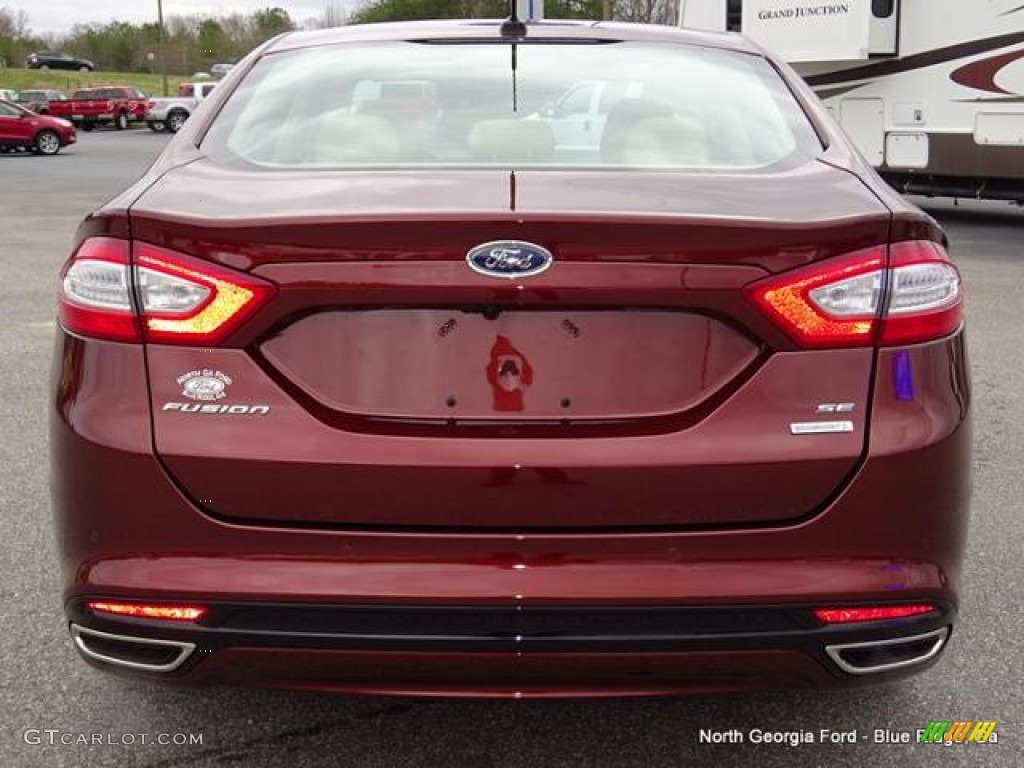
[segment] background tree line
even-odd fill
[[[351,23],[358,23],[439,18],[502,18],[509,14],[509,0],[368,0],[361,9],[352,14]],[[548,19],[608,19],[644,23],[674,24],[677,17],[680,0],[546,0],[545,14]]]
[[[66,36],[33,34],[26,13],[0,7],[0,58],[6,59],[8,66],[20,67],[29,53],[42,50],[62,50],[93,61],[98,70],[130,72],[159,71],[160,31],[156,22],[142,24],[114,21],[104,24],[76,24]],[[269,7],[245,15],[236,13],[222,16],[170,16],[165,18],[167,71],[171,74],[187,75],[207,69],[216,62],[234,62],[267,39],[298,27],[287,11],[279,7]]]
[[[253,48],[282,32],[298,28],[317,28],[339,26],[344,24],[437,18],[501,18],[508,14],[509,0],[365,0],[359,10],[349,14],[342,3],[326,2],[321,17],[295,21],[283,7],[268,7],[249,14],[170,16],[165,19],[167,72],[185,76],[207,69],[214,63],[236,61]],[[32,33],[29,17],[23,12],[0,7],[0,58],[13,67],[21,67],[30,52],[42,50],[64,50],[93,61],[99,70],[130,72],[159,71],[159,25],[155,22],[142,24],[114,21],[104,24],[75,25],[66,36],[39,35]],[[674,23],[679,0],[546,0],[547,18],[613,19],[649,23]]]

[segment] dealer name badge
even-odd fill
[[[178,377],[176,381],[182,388],[182,394],[193,400],[210,402],[225,398],[227,387],[233,383],[230,377],[218,370],[203,369],[191,371]]]

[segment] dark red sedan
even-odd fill
[[[13,102],[0,100],[0,151],[8,151],[16,149],[27,149],[37,154],[50,155],[57,154],[61,148],[76,142],[76,130],[71,122],[61,119],[37,114]]]
[[[961,282],[937,223],[887,188],[856,153],[817,100],[787,67],[740,37],[617,24],[450,22],[356,27],[296,33],[273,40],[237,66],[140,181],[85,220],[61,276],[52,419],[53,491],[70,633],[85,659],[104,668],[182,684],[227,682],[352,692],[501,696],[656,694],[880,681],[926,668],[945,648],[956,618],[970,488],[969,374],[963,331]]]

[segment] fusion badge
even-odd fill
[[[190,403],[168,402],[162,406],[162,411],[172,411],[182,413],[239,415],[267,415],[270,411],[270,407],[265,405],[220,404],[205,403]]]

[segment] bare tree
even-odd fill
[[[640,23],[675,24],[677,19],[679,0],[614,0],[612,14],[613,18],[624,21]]]
[[[322,16],[317,25],[321,28],[331,28],[346,25],[349,19],[349,12],[346,5],[333,2],[327,4],[324,9]]]
[[[27,25],[28,17],[24,10],[14,11],[8,7],[2,7],[0,10],[0,37],[6,37],[20,39],[29,36],[29,31]]]
[[[202,18],[196,15],[187,16],[173,15],[166,18],[166,26],[168,33],[172,38],[179,37],[191,37],[196,34]]]

